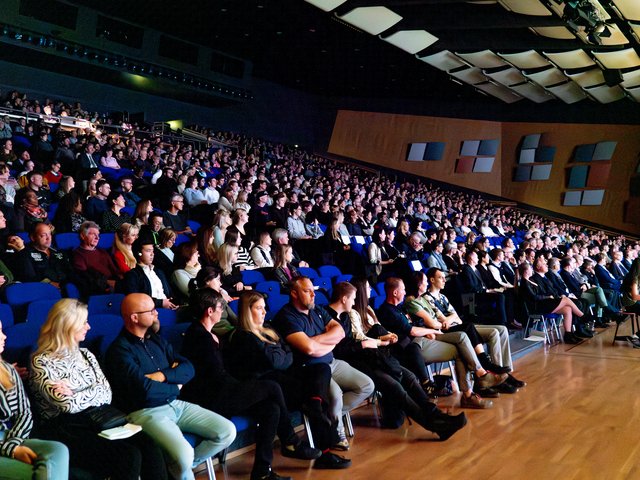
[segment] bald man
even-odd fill
[[[233,442],[236,432],[233,423],[221,416],[194,404],[176,399],[183,385],[194,376],[193,366],[187,359],[175,353],[171,345],[153,331],[158,326],[158,315],[153,299],[144,293],[133,293],[124,298],[121,309],[124,322],[124,328],[108,349],[106,360],[106,373],[113,391],[113,404],[128,414],[128,420],[132,423],[141,425],[143,429],[164,451],[170,473],[177,479],[194,479],[193,467],[226,448]],[[183,432],[195,434],[203,439],[194,450],[183,436]]]

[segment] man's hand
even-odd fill
[[[32,465],[37,458],[37,454],[32,450],[28,446],[20,445],[14,449],[13,453],[14,459],[15,459],[27,464]]]
[[[145,377],[158,382],[163,383],[167,380],[165,376],[162,372],[158,371],[150,374],[146,374]]]
[[[169,310],[174,310],[178,308],[177,305],[173,304],[170,299],[163,299],[162,302],[162,308],[171,309]]]
[[[373,339],[369,339],[361,341],[363,349],[364,348],[371,348],[375,349],[378,347],[378,343],[377,340]]]

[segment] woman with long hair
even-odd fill
[[[256,268],[256,266],[252,259],[249,250],[242,244],[243,238],[238,230],[233,230],[230,226],[225,235],[225,243],[227,244],[236,246],[238,250],[237,254],[237,258],[234,264],[240,271],[245,270],[251,270]]]
[[[33,439],[29,438],[33,425],[33,419],[29,399],[24,389],[22,381],[16,369],[1,358],[6,338],[0,321],[0,474],[3,478],[19,480],[68,480],[69,454],[66,446],[58,442]]]
[[[76,466],[103,478],[136,480],[140,477],[148,480],[167,477],[166,469],[161,452],[152,440],[142,432],[123,440],[110,440],[100,437],[87,411],[111,403],[112,397],[111,388],[94,355],[88,349],[78,347],[89,330],[87,306],[75,299],[62,299],[52,307],[41,329],[37,349],[31,360],[30,383],[41,420],[42,431],[47,438],[63,442],[69,449],[71,466]]]
[[[249,220],[248,212],[242,208],[237,208],[234,212],[232,216],[232,225],[228,227],[228,232],[234,231],[238,233],[241,239],[240,244],[245,250],[249,251],[253,245],[253,243],[250,239],[245,228]]]
[[[196,277],[189,282],[189,288],[190,296],[196,289],[207,288],[213,289],[221,295],[225,303],[225,307],[222,313],[221,319],[213,330],[218,335],[223,335],[234,329],[238,322],[238,318],[236,314],[231,308],[228,303],[234,300],[222,286],[222,271],[217,267],[209,267],[205,266],[197,273]]]
[[[368,275],[372,282],[377,284],[379,275],[380,275],[386,266],[393,264],[393,259],[390,259],[385,246],[386,236],[385,227],[375,228],[372,236],[372,240],[368,247],[367,253],[369,262]]]
[[[112,250],[114,261],[120,272],[123,275],[137,265],[137,261],[134,256],[132,250],[132,246],[139,234],[139,227],[128,223],[123,223],[117,231],[114,240]]]
[[[155,267],[163,271],[166,277],[170,278],[174,270],[173,266],[175,257],[175,253],[173,249],[178,234],[172,228],[165,228],[160,232],[159,239],[159,244],[155,248],[155,253],[153,263]]]
[[[75,181],[72,176],[64,175],[58,183],[58,188],[54,194],[54,198],[57,200],[61,200],[64,196],[71,192],[75,187]]]
[[[56,233],[67,233],[78,232],[80,231],[80,227],[86,220],[82,214],[83,208],[80,198],[75,191],[72,190],[60,199],[56,212],[53,219],[53,223]]]
[[[236,265],[238,252],[238,246],[223,243],[218,250],[217,261],[218,261],[218,265],[222,272],[222,286],[228,291],[231,296],[238,296],[239,292],[246,290],[250,290],[251,286],[245,286],[242,282],[242,276],[240,271]]]
[[[293,249],[291,245],[285,244],[279,244],[275,246],[274,269],[274,275],[276,280],[280,283],[281,291],[284,293],[289,291],[289,282],[300,275],[300,274],[296,268],[292,263],[293,259]]]
[[[196,239],[198,250],[200,253],[200,261],[203,266],[211,266],[215,264],[217,256],[216,255],[216,248],[214,245],[214,235],[212,226],[206,227],[202,226],[196,234]]]
[[[428,398],[415,375],[400,364],[387,347],[398,341],[397,335],[388,332],[379,323],[374,312],[368,305],[370,287],[368,281],[363,278],[337,284],[334,288],[331,305],[340,304],[344,305],[349,323],[343,326],[348,335],[340,343],[336,354],[373,379],[377,390],[382,393],[383,427],[398,428],[400,423],[397,414],[384,414],[400,410],[424,428],[437,434],[442,441],[447,439],[467,423],[464,413],[454,416],[449,416],[441,412]]]
[[[350,465],[350,461],[329,452],[329,448],[335,441],[335,422],[331,422],[328,417],[329,386],[331,379],[331,368],[325,363],[308,364],[294,367],[292,353],[289,347],[269,325],[265,325],[266,305],[264,296],[258,292],[245,292],[240,296],[239,325],[230,340],[229,357],[229,364],[232,374],[237,378],[244,380],[254,379],[271,380],[277,383],[280,387],[289,410],[302,410],[309,418],[316,445],[323,451],[322,455],[316,462],[313,468],[345,468]]]
[[[194,279],[201,268],[199,261],[199,252],[195,240],[181,244],[178,248],[174,260],[174,271],[171,277],[172,283],[180,294],[185,301],[189,296],[189,285],[191,280]]]
[[[214,241],[213,243],[215,248],[217,249],[224,243],[227,230],[228,227],[232,225],[232,221],[230,211],[223,209],[218,209],[215,213],[212,223],[213,229]]]
[[[140,227],[143,225],[148,225],[149,214],[153,211],[153,206],[151,200],[147,199],[145,200],[141,200],[137,205],[134,212],[133,219],[136,226]]]
[[[220,320],[225,303],[220,294],[212,289],[205,288],[194,291],[189,303],[194,314],[193,321],[185,333],[182,349],[182,354],[190,360],[195,370],[195,375],[181,390],[181,398],[195,403],[229,418],[235,415],[249,415],[254,419],[256,428],[256,454],[250,480],[273,480],[282,478],[270,469],[273,459],[273,441],[277,432],[282,444],[281,451],[283,456],[309,460],[317,458],[322,454],[319,450],[303,445],[293,430],[281,388],[276,382],[260,379],[237,380],[225,368],[222,353],[223,347],[216,334],[210,332]]]

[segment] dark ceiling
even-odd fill
[[[628,45],[602,46],[592,45],[577,37],[559,40],[535,34],[529,27],[568,27],[566,23],[557,12],[545,17],[512,13],[495,1],[426,0],[348,0],[332,12],[326,12],[302,0],[226,0],[218,1],[190,0],[182,2],[159,0],[112,0],[108,2],[96,2],[92,0],[67,0],[73,4],[84,5],[125,21],[158,30],[180,38],[249,60],[253,63],[253,75],[312,93],[334,96],[436,99],[476,99],[480,93],[471,85],[454,83],[449,74],[421,61],[414,56],[337,18],[357,7],[370,6],[385,6],[403,17],[400,22],[384,32],[383,36],[402,30],[425,30],[438,37],[438,41],[417,54],[422,57],[445,50],[461,53],[489,50],[502,53],[511,53],[534,49],[539,52],[557,52],[577,49],[605,51],[639,46],[630,29],[630,23],[612,11],[610,0],[600,0],[601,4],[612,17],[607,23],[617,28],[631,41]],[[611,105],[629,104],[624,109],[639,107],[628,95]],[[526,0],[549,8],[556,4],[563,4],[560,0]],[[603,106],[588,97],[581,102],[595,103],[596,108]],[[524,99],[515,105],[533,104],[530,100]],[[547,103],[565,104],[561,100],[554,99]]]

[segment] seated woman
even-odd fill
[[[258,244],[253,247],[250,252],[251,257],[258,268],[267,268],[269,269],[274,267],[274,260],[272,254],[272,239],[270,233],[266,230],[259,232],[258,239]]]
[[[350,467],[351,461],[330,452],[329,447],[337,441],[336,423],[327,418],[328,410],[329,386],[331,379],[330,367],[323,363],[308,364],[298,367],[292,366],[293,360],[291,351],[274,330],[264,323],[266,312],[266,304],[263,296],[258,292],[244,292],[240,300],[239,327],[231,337],[228,363],[231,374],[240,379],[247,380],[251,379],[274,380],[281,388],[289,410],[301,410],[308,415],[316,445],[322,452],[322,456],[314,463],[314,468],[335,469]]]
[[[141,228],[144,225],[148,225],[149,215],[153,210],[153,206],[151,200],[141,200],[137,205],[134,212],[133,218],[134,224]]]
[[[136,266],[137,262],[132,251],[132,245],[138,237],[139,231],[138,227],[129,223],[123,223],[114,236],[114,243],[112,249],[115,264],[122,275],[124,274]]]
[[[225,243],[236,246],[238,250],[237,257],[234,265],[238,267],[240,271],[245,270],[251,270],[257,268],[251,257],[249,250],[242,245],[243,238],[238,230],[233,230],[230,226],[225,236]]]
[[[205,288],[209,288],[219,293],[222,297],[225,303],[225,307],[222,313],[221,319],[212,331],[219,336],[224,335],[235,328],[238,324],[238,318],[235,312],[230,308],[229,304],[233,299],[222,286],[221,277],[221,270],[216,267],[202,267],[194,279],[189,282],[189,292],[191,296],[197,289]]]
[[[100,163],[102,167],[114,169],[120,169],[121,167],[113,155],[113,148],[108,146],[105,150],[104,155],[100,159]]]
[[[199,261],[199,253],[195,240],[182,244],[178,247],[177,252],[174,258],[174,271],[171,277],[171,282],[179,294],[184,303],[189,297],[189,284],[192,279],[195,279],[197,274],[201,268]]]
[[[640,313],[640,258],[636,258],[633,262],[629,271],[622,283],[621,290],[622,296],[620,301],[626,312]]]
[[[160,232],[159,239],[159,244],[155,248],[155,253],[153,263],[154,267],[163,271],[164,275],[168,278],[170,278],[174,269],[173,265],[175,257],[173,249],[177,235],[173,229],[169,228],[165,228]]]
[[[77,466],[96,476],[136,480],[140,477],[149,480],[167,478],[166,468],[161,452],[152,440],[142,432],[124,440],[108,440],[100,436],[86,411],[110,403],[112,398],[111,388],[93,354],[79,345],[85,338],[89,330],[87,306],[74,299],[62,299],[54,305],[41,329],[38,345],[31,362],[30,383],[41,419],[42,433],[49,439],[63,442],[69,449],[71,466]]]
[[[82,213],[83,207],[79,197],[75,191],[72,191],[61,198],[54,216],[53,223],[55,227],[55,233],[75,233],[79,232],[81,226],[86,220]]]
[[[215,264],[216,260],[216,248],[214,245],[214,240],[213,227],[209,227],[201,226],[196,235],[196,240],[200,257],[200,261],[203,266],[211,266]]]
[[[564,342],[568,344],[577,344],[583,340],[573,333],[573,315],[580,317],[584,315],[571,299],[565,296],[556,299],[553,295],[545,295],[541,293],[539,285],[532,281],[533,269],[529,263],[521,263],[518,268],[518,272],[521,278],[518,291],[520,300],[524,301],[530,313],[550,314],[551,313],[563,315],[563,321],[565,330],[564,337]]]
[[[58,442],[33,439],[29,438],[33,425],[32,415],[29,401],[18,373],[13,366],[3,360],[0,356],[0,477],[18,480],[46,479],[55,480],[67,480],[69,467],[69,453],[66,446]],[[3,351],[6,338],[0,321],[0,355]]]
[[[236,297],[244,290],[251,290],[251,286],[245,286],[242,282],[242,277],[240,269],[236,266],[237,259],[238,246],[223,243],[218,250],[217,257],[218,266],[222,272],[222,285],[232,297]]]
[[[229,211],[224,209],[218,209],[215,213],[212,223],[214,239],[213,243],[215,248],[217,249],[224,243],[226,234],[228,227],[232,225],[232,220],[231,215]]]
[[[274,277],[280,284],[282,294],[283,293],[288,293],[289,289],[289,282],[300,275],[295,266],[291,263],[293,260],[293,249],[291,245],[280,244],[276,246],[275,253],[275,260]]]
[[[416,377],[411,371],[401,366],[386,347],[398,341],[397,335],[388,332],[378,323],[374,312],[368,305],[370,288],[367,279],[357,279],[353,284],[345,282],[338,283],[334,288],[331,303],[326,310],[341,323],[346,333],[345,337],[336,347],[334,353],[371,378],[382,395],[383,426],[390,428],[398,428],[404,419],[404,415],[390,414],[399,410],[414,420],[422,427],[437,434],[442,441],[447,439],[467,423],[464,413],[454,416],[449,416],[441,412],[428,398]]]
[[[394,260],[389,257],[385,245],[387,235],[384,227],[374,229],[371,243],[369,244],[367,252],[369,261],[368,266],[368,277],[371,279],[372,283],[377,283],[379,276],[385,268],[392,264]]]
[[[232,216],[232,225],[228,226],[228,231],[234,231],[238,233],[241,239],[240,242],[240,246],[246,250],[247,252],[251,250],[253,243],[249,237],[246,227],[249,220],[248,211],[242,208],[237,208],[234,212]]]
[[[220,321],[225,302],[220,294],[209,288],[197,289],[189,302],[194,315],[194,321],[186,331],[181,353],[190,360],[195,370],[195,375],[181,390],[180,398],[197,404],[229,418],[235,415],[248,415],[254,418],[256,429],[256,453],[250,480],[268,479],[273,480],[290,478],[281,477],[271,470],[273,458],[272,444],[277,433],[282,443],[281,451],[283,456],[309,460],[317,458],[321,455],[321,451],[302,444],[292,428],[282,392],[278,384],[269,380],[252,379],[240,381],[227,372],[223,360],[220,341],[211,330]]]
[[[123,223],[132,223],[130,215],[120,210],[125,207],[126,203],[123,193],[118,191],[113,191],[108,196],[107,201],[108,209],[102,214],[101,225],[101,232],[114,232],[118,230]]]

